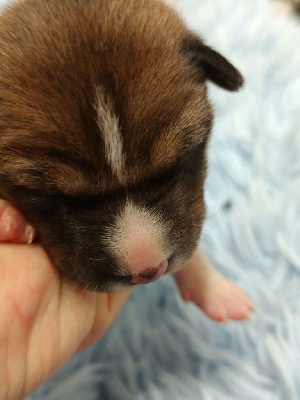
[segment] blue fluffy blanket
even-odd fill
[[[206,192],[208,211],[201,242],[211,260],[219,270],[246,289],[254,301],[257,311],[249,322],[231,322],[223,326],[208,320],[193,304],[183,305],[171,278],[164,278],[155,283],[136,289],[108,336],[91,348],[73,358],[51,379],[32,395],[29,399],[118,400],[294,400],[300,399],[300,157],[300,23],[291,16],[278,14],[273,2],[265,0],[183,0],[178,6],[192,28],[206,37],[208,43],[224,54],[240,68],[246,79],[246,86],[239,94],[231,94],[211,86],[210,93],[215,105],[217,117],[209,154],[210,161]]]

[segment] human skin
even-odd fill
[[[74,284],[66,281],[55,270],[42,248],[37,245],[0,244],[0,313],[1,317],[0,332],[0,400],[19,400],[24,398],[33,391],[50,376],[74,354],[90,345],[105,335],[118,314],[122,306],[132,290],[116,294],[105,294],[86,291]]]

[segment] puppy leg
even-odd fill
[[[200,247],[198,247],[191,259],[184,268],[175,274],[175,278],[183,299],[186,301],[193,301],[207,316],[216,321],[226,323],[227,319],[240,320],[247,319],[251,311],[254,311],[254,307],[244,291],[224,277],[212,267]]]
[[[4,200],[0,199],[0,242],[24,243],[31,244],[35,237],[35,231],[33,227],[28,223],[20,212],[16,209],[8,202]]]

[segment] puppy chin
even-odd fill
[[[127,282],[119,282],[112,279],[105,282],[96,280],[91,277],[86,276],[76,277],[72,276],[71,280],[76,282],[81,286],[88,290],[105,293],[117,293],[128,290],[129,288],[142,285],[143,284],[131,284],[129,277]],[[159,278],[157,280],[161,279],[163,276],[172,275],[183,268],[185,264],[190,260],[190,256],[183,256],[177,257],[173,256],[170,261],[169,265],[166,272]],[[148,282],[142,283],[145,284],[154,283],[155,281],[147,283]]]
[[[133,286],[128,283],[114,282],[115,281],[108,282],[102,283],[104,282],[98,283],[92,280],[87,279],[81,280],[83,279],[77,279],[73,277],[67,277],[68,280],[69,278],[70,283],[74,283],[84,290],[85,290],[102,293],[117,293],[125,291],[131,287]]]
[[[101,290],[97,289],[98,287],[99,286],[94,287],[94,286],[88,288],[88,290],[90,290],[103,293],[118,293],[123,292],[127,290],[133,286],[127,284],[127,285],[120,283],[111,283],[104,286],[100,286],[103,288]]]

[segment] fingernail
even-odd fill
[[[29,224],[26,224],[24,235],[25,240],[27,244],[32,244],[33,240],[34,240],[35,232],[34,228]]]
[[[5,208],[3,212],[0,220],[1,232],[4,233],[9,233],[11,230],[13,219],[13,218],[10,212],[9,208]]]

